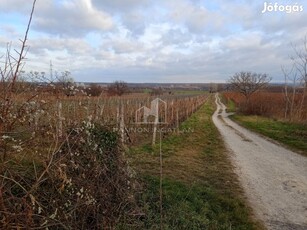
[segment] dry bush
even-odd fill
[[[159,96],[164,94],[162,93],[164,93],[162,88],[160,87],[158,88],[153,88],[150,93],[151,96]]]
[[[0,182],[0,229],[28,229],[32,228],[39,229],[53,228],[60,229],[112,229],[124,211],[133,211],[134,207],[132,186],[133,182],[127,166],[117,134],[104,127],[87,122],[80,128],[72,128],[64,143],[52,153],[48,161],[22,161],[12,160],[1,163]]]
[[[93,97],[100,96],[102,94],[103,90],[104,89],[100,86],[96,84],[91,84],[89,87],[84,89],[85,93],[89,96],[95,96]]]
[[[245,102],[245,99],[243,95],[237,92],[225,92],[224,95],[226,99],[234,101],[239,111],[245,114],[250,115],[260,115],[280,119],[284,119],[285,115],[285,100],[284,93],[280,92],[274,92],[260,91],[251,96],[250,101],[247,105]],[[295,121],[306,121],[307,117],[307,103],[305,103],[303,113],[303,115],[300,120]],[[301,101],[302,94],[297,94],[294,99],[294,104],[298,106]]]
[[[127,83],[122,81],[115,81],[114,83],[110,84],[107,88],[107,94],[110,96],[122,96],[124,94],[129,92],[129,89]]]
[[[279,93],[270,93],[258,92],[251,96],[248,105],[246,102],[245,97],[241,94],[237,92],[227,92],[223,95],[228,99],[234,101],[239,111],[240,112],[249,115],[259,115],[270,116],[280,114],[280,110],[282,110],[282,107],[283,99]]]

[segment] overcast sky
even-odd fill
[[[291,10],[304,9],[298,12],[277,12],[273,11],[262,13],[265,1],[256,0],[75,0],[37,0],[35,11],[29,35],[29,49],[25,71],[43,71],[49,74],[51,61],[54,70],[61,71],[69,70],[76,81],[95,82],[112,82],[116,80],[123,80],[129,82],[181,82],[201,83],[206,82],[223,82],[236,72],[243,71],[250,71],[269,74],[275,82],[283,81],[280,65],[288,65],[293,51],[290,43],[299,46],[307,34],[307,0],[287,1],[273,1],[281,9],[287,5],[292,5]],[[0,54],[4,54],[6,44],[11,41],[14,48],[19,48],[19,39],[23,38],[32,4],[32,0],[0,0]]]

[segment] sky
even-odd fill
[[[232,0],[48,0],[37,0],[27,43],[29,48],[24,69],[26,73],[31,71],[46,72],[46,77],[50,76],[51,63],[53,72],[59,72],[70,71],[72,77],[79,82],[113,82],[117,80],[139,83],[197,83],[224,82],[237,72],[246,71],[261,73],[266,73],[273,78],[272,82],[283,82],[281,67],[290,68],[291,64],[291,57],[294,53],[293,47],[300,49],[307,34],[307,0],[290,1]],[[12,48],[18,50],[20,46],[20,41],[24,36],[32,6],[32,0],[0,0],[0,57],[5,54],[7,44],[11,43]],[[264,13],[265,5],[270,6]]]

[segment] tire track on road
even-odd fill
[[[256,216],[263,221],[268,229],[279,230],[287,229],[300,230],[307,230],[307,158],[273,143],[262,137],[240,126],[228,118],[229,114],[226,111],[226,107],[220,100],[218,94],[216,94],[216,100],[217,108],[212,118],[215,124],[222,136],[228,149],[232,152],[231,157],[236,169],[238,176]]]

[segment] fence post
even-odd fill
[[[63,135],[63,125],[62,121],[63,123],[62,118],[62,102],[60,101],[59,100],[57,104],[58,106],[58,127],[57,134],[59,138],[60,136],[60,139]]]
[[[154,122],[153,137],[152,141],[152,145],[155,145],[156,141],[156,137],[157,129],[159,121],[159,115],[158,117],[159,111],[159,103],[156,103],[155,106],[155,114],[156,114]]]
[[[125,141],[125,130],[124,115],[124,106],[122,102],[120,104],[120,126],[121,140],[123,144]]]

